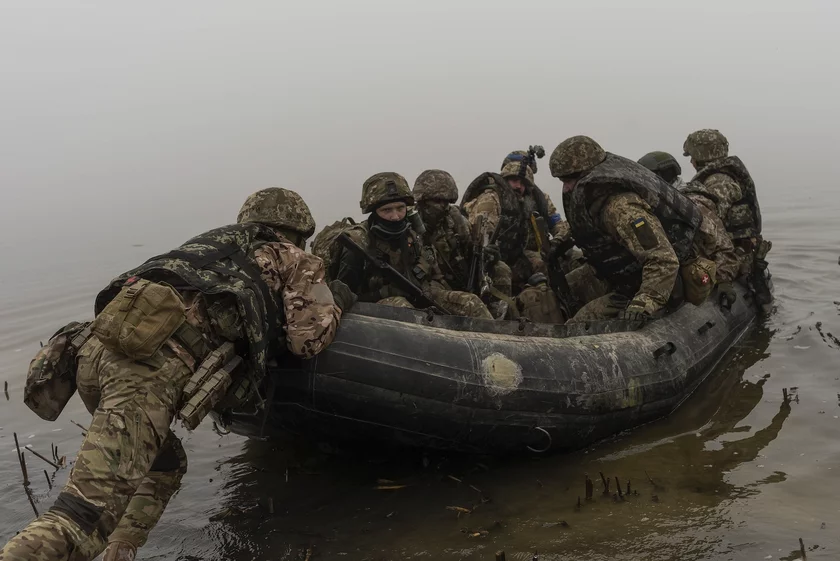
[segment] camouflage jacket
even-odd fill
[[[725,225],[727,230],[734,239],[757,237],[761,236],[762,226],[760,207],[758,202],[755,184],[743,162],[736,156],[729,156],[709,163],[699,170],[682,192],[702,195],[712,200],[716,207],[716,212]]]
[[[416,241],[418,237],[412,230],[408,230],[404,235],[395,240],[382,239],[371,232],[370,220],[350,228],[346,233],[359,245],[366,248],[376,257],[384,260],[400,273],[418,286],[425,290],[429,289],[433,283],[440,283],[444,278],[437,263],[433,252],[420,246]],[[397,296],[408,296],[402,291],[391,285],[390,281],[377,271],[371,271],[365,259],[342,247],[339,254],[337,279],[345,283],[357,295],[361,301],[376,302],[382,299]]]
[[[612,285],[614,290],[645,302],[647,312],[652,313],[665,305],[672,292],[680,262],[692,257],[696,234],[702,219],[700,212],[692,202],[643,166],[621,157],[609,153],[606,159],[581,179],[571,192],[564,194],[564,203],[573,237],[598,275]]]
[[[426,225],[427,229],[423,239],[425,245],[429,246],[434,252],[444,278],[451,288],[458,290],[465,290],[469,273],[471,254],[471,245],[470,225],[467,219],[456,205],[450,205],[447,214],[438,224]]]
[[[238,224],[211,230],[189,240],[175,250],[152,258],[140,266],[117,277],[97,296],[95,310],[97,314],[115,296],[129,277],[137,276],[158,282],[166,282],[184,295],[188,307],[187,319],[213,341],[246,339],[251,367],[260,376],[265,373],[267,359],[283,351],[278,342],[285,340],[285,349],[301,357],[312,357],[332,342],[340,317],[340,312],[324,282],[324,272],[321,260],[301,250],[266,226],[255,224]]]
[[[569,234],[568,224],[562,220],[555,206],[548,195],[534,185],[522,197],[512,190],[501,177],[494,174],[482,174],[470,185],[465,193],[461,206],[467,214],[470,224],[474,226],[479,215],[484,215],[485,227],[492,232],[499,228],[498,243],[503,260],[511,266],[517,262],[524,250],[537,251],[536,240],[530,222],[531,212],[537,212],[545,218],[552,235],[565,239]]]

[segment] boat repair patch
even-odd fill
[[[492,395],[503,395],[509,393],[518,387],[522,380],[522,371],[521,366],[500,353],[493,353],[485,358],[481,363],[481,374],[487,388]]]
[[[648,222],[645,218],[637,218],[631,223],[637,238],[643,249],[648,250],[655,249],[660,244],[655,234],[652,230]]]

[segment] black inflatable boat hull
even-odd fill
[[[687,304],[673,314],[629,332],[635,326],[619,321],[558,326],[437,316],[418,311],[361,304],[345,317],[332,345],[315,358],[274,374],[275,397],[268,417],[239,413],[225,419],[233,432],[248,436],[271,436],[283,431],[303,434],[308,437],[347,440],[374,440],[409,446],[495,454],[577,448],[669,414],[694,390],[752,324],[757,314],[748,293],[742,289],[732,311],[724,311],[710,301],[699,307]]]

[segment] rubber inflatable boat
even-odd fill
[[[739,287],[738,300],[728,312],[719,308],[714,297],[699,307],[687,304],[663,318],[642,325],[617,320],[560,325],[484,320],[438,315],[429,312],[360,303],[344,316],[333,344],[315,358],[272,372],[273,397],[268,415],[240,412],[222,416],[223,425],[239,435],[270,437],[284,431],[339,441],[365,440],[417,447],[495,454],[574,449],[669,414],[683,402],[749,328],[756,318],[756,307],[749,292]]]

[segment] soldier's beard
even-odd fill
[[[373,213],[371,216],[370,230],[380,237],[387,239],[395,239],[399,238],[405,234],[409,227],[409,223],[405,218],[398,221],[391,221],[384,219]]]

